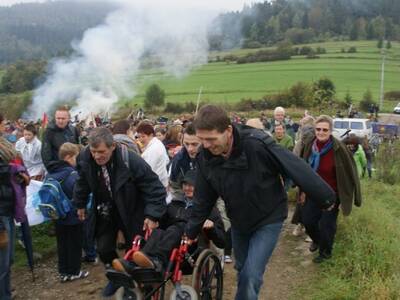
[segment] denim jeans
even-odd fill
[[[235,300],[254,300],[258,299],[258,295],[263,281],[263,276],[270,257],[277,243],[282,227],[283,222],[278,223],[270,224],[265,225],[250,233],[244,233],[239,231],[232,227],[231,229],[232,235],[232,241],[235,258],[235,268],[238,273],[237,279],[238,281],[238,285]]]
[[[3,224],[4,228],[7,232],[9,241],[8,240],[8,245],[4,249],[0,249],[0,299],[5,300],[11,300],[11,289],[10,278],[11,266],[13,262],[14,256],[14,251],[15,229],[13,217],[1,216],[0,221]]]

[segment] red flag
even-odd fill
[[[42,122],[42,128],[46,128],[48,123],[48,117],[46,113],[43,113]]]

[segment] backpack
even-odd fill
[[[72,208],[72,204],[68,198],[62,190],[61,183],[56,180],[52,178],[46,178],[38,193],[40,200],[38,207],[42,214],[46,218],[55,220],[60,219],[64,219],[69,211],[70,212]]]
[[[11,184],[10,166],[1,159],[0,160],[0,210],[3,214],[9,211],[13,211],[15,197],[13,188]]]

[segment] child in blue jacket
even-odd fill
[[[78,218],[76,210],[72,209],[65,218],[56,220],[56,231],[58,258],[58,269],[60,276],[62,282],[72,281],[78,279],[86,278],[90,272],[81,270],[82,241],[83,235],[83,224]],[[56,180],[60,183],[63,191],[68,198],[72,200],[73,189],[78,176],[76,169],[76,158],[80,151],[79,145],[70,143],[64,143],[59,150],[59,160],[50,162],[47,169],[49,174],[47,176]]]

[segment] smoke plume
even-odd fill
[[[157,62],[157,68],[168,74],[183,76],[193,68],[206,62],[208,49],[207,36],[207,26],[211,20],[215,16],[200,6],[190,5],[183,2],[146,0],[122,2],[120,9],[109,14],[102,25],[89,29],[85,32],[81,41],[73,45],[74,54],[66,59],[56,59],[50,64],[48,77],[44,83],[35,90],[33,103],[29,110],[30,117],[37,118],[58,104],[73,101],[77,104],[73,111],[80,112],[84,115],[90,112],[112,111],[117,101],[122,98],[132,98],[137,91],[138,75],[146,62]]]

